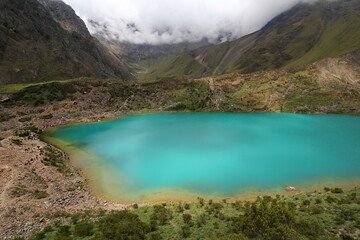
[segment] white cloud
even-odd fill
[[[217,39],[219,35],[231,33],[232,38],[238,38],[259,29],[275,16],[288,9],[300,2],[313,2],[316,0],[63,0],[67,3],[72,6],[79,15],[87,24],[93,34],[96,30],[90,26],[88,20],[94,20],[102,24],[106,24],[109,31],[117,36],[122,41],[127,41],[135,43],[148,43],[152,44],[169,43],[176,43],[186,41],[198,41],[204,38],[212,40]],[[136,31],[128,25],[136,26]]]

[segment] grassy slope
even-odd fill
[[[157,80],[166,79],[183,79],[190,78],[194,76],[201,76],[204,71],[205,71],[205,67],[200,64],[188,53],[183,53],[174,58],[169,62],[163,65],[157,69],[155,69],[142,78],[145,79],[153,79]]]
[[[266,70],[284,67],[304,65],[310,63],[329,57],[336,57],[356,50],[360,48],[360,27],[358,23],[360,20],[360,0],[352,0],[350,1],[340,1],[332,3],[321,2],[316,4],[303,7],[297,7],[293,9],[276,19],[263,29],[263,33],[257,41],[255,46],[251,48],[234,62],[227,67],[226,72],[240,71],[241,72],[251,72],[261,70]]]
[[[324,30],[321,37],[314,47],[303,56],[295,61],[291,62],[288,66],[301,65],[306,64],[325,58],[330,57],[334,57],[342,55],[356,50],[360,48],[360,24],[358,24],[360,21],[360,11],[356,11],[352,9],[348,9],[348,14],[343,16],[342,18],[337,18],[329,22],[328,21],[324,27]]]
[[[235,72],[248,73],[263,70],[268,70],[298,66],[309,64],[328,57],[336,57],[360,49],[360,0],[342,0],[334,2],[326,2],[322,1],[312,5],[299,5],[274,19],[267,25],[257,33],[246,36],[238,40],[209,47],[192,52],[195,54],[182,54],[176,57],[177,61],[171,61],[165,64],[166,67],[161,67],[148,76],[148,78],[156,78],[159,76],[168,74],[177,78],[184,76],[185,68],[187,72],[186,76],[194,77],[199,75],[198,66],[199,61],[205,67],[204,76],[214,74],[231,73]],[[185,62],[190,63],[185,66],[177,63],[179,62]],[[197,61],[190,61],[189,56],[196,60]],[[188,71],[191,67],[193,71]]]
[[[360,114],[360,84],[356,81],[360,73],[360,67],[353,62],[358,61],[360,54],[350,54],[343,57],[322,61],[316,64],[287,71],[282,70],[262,72],[250,74],[234,74],[224,75],[210,79],[188,80],[170,80],[165,78],[161,81],[149,82],[97,81],[84,81],[80,80],[58,81],[42,84],[22,85],[12,85],[1,87],[0,92],[9,96],[11,101],[3,104],[7,108],[18,105],[27,106],[41,106],[66,99],[73,99],[80,102],[87,100],[87,105],[94,104],[105,111],[115,109],[119,106],[125,106],[124,110],[140,110],[144,108],[165,111],[185,111],[212,112],[280,112],[303,113],[325,113]],[[86,92],[87,99],[79,98],[78,93]],[[108,99],[105,103],[100,99]]]
[[[14,84],[0,85],[0,95],[4,95],[13,94],[19,91],[32,86],[38,86],[45,85],[53,83],[64,83],[76,81],[86,81],[95,80],[92,78],[87,78],[84,77],[80,78],[64,80],[59,80],[49,81],[38,83],[30,83],[18,84]]]

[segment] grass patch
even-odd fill
[[[0,113],[0,122],[4,122],[9,120],[13,118],[14,118],[14,116],[9,114],[4,113]]]
[[[18,119],[18,121],[22,123],[31,121],[32,118],[30,117],[26,117]]]
[[[30,197],[36,199],[40,199],[47,198],[49,196],[47,192],[45,191],[37,190],[35,190],[31,192]]]
[[[53,117],[53,115],[51,114],[47,114],[49,115],[45,115],[38,117],[41,119],[46,119],[44,120],[48,119],[52,119]]]
[[[19,139],[12,139],[11,142],[12,143],[15,145],[19,146],[23,145],[23,142]]]
[[[65,160],[63,155],[57,150],[53,148],[48,148],[46,149],[45,150],[45,156],[43,160],[42,161],[43,164],[47,166],[52,166],[56,168],[58,172],[62,173],[66,175],[69,174],[69,170],[64,161]]]

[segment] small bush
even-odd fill
[[[191,233],[191,230],[189,226],[187,225],[183,226],[181,228],[181,235],[183,238],[187,238],[190,237]]]
[[[67,191],[73,191],[77,190],[73,187],[69,187],[68,189],[67,187]]]
[[[94,227],[92,223],[86,222],[81,222],[77,224],[76,224],[74,228],[74,235],[80,237],[85,237],[92,236],[94,233]]]
[[[146,234],[150,232],[150,226],[140,220],[138,216],[134,214],[127,211],[115,211],[101,219],[98,224],[98,228],[101,233],[101,235],[104,237],[100,239],[145,239]]]
[[[343,193],[344,191],[340,188],[335,188],[330,190],[332,191],[330,192],[337,194]]]
[[[49,115],[44,115],[39,117],[40,119],[44,119],[44,120],[48,119],[52,119],[53,117],[53,115],[51,114],[47,114]]]
[[[198,200],[201,207],[205,206],[204,205],[204,201],[205,202],[204,198],[202,198],[198,197]]]
[[[13,188],[15,189],[12,189],[11,193],[11,197],[17,198],[27,194],[28,192],[29,191],[23,188],[17,187]]]
[[[23,145],[22,141],[18,139],[12,139],[11,142],[15,145],[19,146]]]
[[[189,214],[183,214],[182,217],[185,224],[189,224],[190,225],[192,221],[192,216]]]
[[[325,200],[327,203],[331,204],[332,203],[336,203],[337,201],[337,199],[330,196],[327,196]]]
[[[160,233],[158,232],[153,232],[155,233],[151,233],[150,236],[150,240],[161,240],[164,238],[162,238]]]
[[[4,122],[9,120],[13,118],[15,116],[8,115],[10,114],[1,113],[0,116],[0,122]]]
[[[311,201],[307,199],[303,200],[302,204],[305,206],[309,206],[311,203]]]
[[[316,215],[323,213],[323,209],[320,207],[313,207],[311,209],[310,208],[311,214]]]
[[[41,199],[46,198],[49,196],[47,192],[38,190],[34,190],[31,194],[30,196],[33,198],[37,199]]]
[[[30,117],[26,117],[18,119],[19,122],[23,122],[22,123],[31,121],[32,118]]]
[[[152,208],[154,208],[154,210],[150,217],[152,221],[153,220],[158,221],[160,225],[164,225],[168,223],[173,216],[172,217],[172,212],[163,206],[161,205],[156,205]]]

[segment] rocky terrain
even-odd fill
[[[61,1],[51,1],[43,0],[41,3],[36,0],[5,0],[0,3],[1,12],[0,13],[0,84],[35,82],[39,82],[52,80],[67,79],[77,77],[116,77],[124,79],[130,79],[131,75],[129,69],[123,61],[102,45],[90,35],[82,21],[68,5]]]

